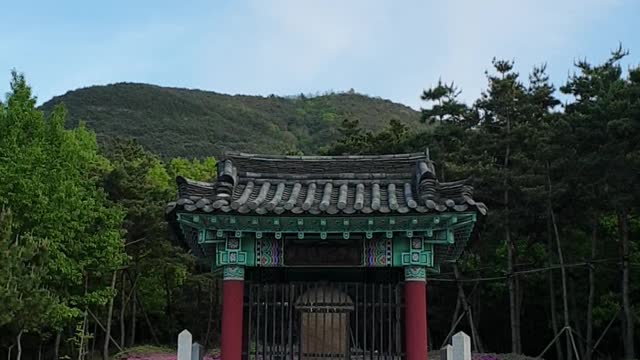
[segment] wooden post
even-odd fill
[[[405,318],[406,360],[427,360],[427,330],[426,307],[426,271],[424,267],[420,266],[408,266],[404,268],[405,274],[405,307],[406,314]]]
[[[221,360],[240,360],[242,351],[243,300],[244,280],[244,267],[230,265],[223,268],[223,292],[222,315],[221,338]]]

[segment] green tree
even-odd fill
[[[494,164],[500,175],[492,180],[493,184],[501,184],[497,189],[496,198],[501,198],[501,216],[503,220],[500,226],[504,233],[504,245],[506,249],[509,274],[509,304],[511,324],[511,332],[512,352],[521,353],[521,324],[520,320],[521,312],[519,299],[520,287],[518,276],[514,273],[517,260],[517,242],[514,236],[511,221],[513,203],[512,178],[513,157],[518,151],[514,136],[514,132],[523,121],[521,105],[525,103],[526,91],[519,79],[519,74],[513,71],[513,62],[493,59],[495,74],[487,73],[488,88],[481,96],[474,106],[479,109],[481,116],[481,121],[480,125],[485,138],[483,150],[489,153],[496,160]]]
[[[630,269],[629,260],[632,255],[633,244],[630,239],[629,218],[638,201],[638,179],[640,171],[640,118],[638,109],[640,108],[640,88],[638,84],[638,68],[631,69],[628,78],[624,78],[620,60],[629,53],[620,47],[614,51],[609,59],[602,64],[594,66],[585,60],[576,63],[577,71],[561,89],[565,93],[571,95],[575,101],[566,106],[567,119],[576,135],[575,147],[581,166],[581,174],[594,183],[594,193],[602,193],[601,198],[606,206],[600,211],[615,212],[617,220],[621,274],[620,284],[623,319],[622,334],[625,358],[634,358],[634,316],[631,302]]]
[[[183,158],[174,158],[170,160],[167,166],[167,171],[169,176],[169,180],[172,190],[175,186],[175,179],[177,176],[181,176],[192,179],[203,181],[210,181],[215,177],[216,171],[216,161],[214,157],[206,157],[201,159],[195,158],[190,160]]]
[[[2,209],[0,213],[0,258],[4,259],[0,263],[0,300],[0,329],[5,329],[5,333],[14,335],[17,348],[16,360],[20,360],[22,353],[22,336],[26,333],[33,333],[40,334],[49,326],[52,315],[58,311],[59,301],[48,289],[45,282],[46,274],[45,263],[47,259],[46,255],[47,241],[36,239],[28,235],[13,234],[11,211]]]
[[[49,326],[59,329],[71,325],[80,318],[87,306],[104,304],[112,294],[102,281],[104,276],[118,268],[122,264],[123,256],[120,227],[123,216],[121,209],[109,202],[104,193],[97,185],[100,178],[108,169],[109,165],[105,158],[98,155],[95,135],[82,127],[72,130],[64,130],[65,111],[59,106],[45,119],[41,111],[37,110],[29,87],[26,83],[23,75],[13,72],[10,92],[0,108],[0,202],[2,206],[11,207],[13,216],[12,231],[17,234],[28,234],[36,241],[46,241],[48,255],[44,265],[46,269],[43,283],[59,303],[49,320]]]
[[[127,139],[117,139],[104,150],[112,165],[112,170],[105,176],[104,185],[110,200],[119,204],[127,210],[123,227],[125,231],[125,248],[128,255],[127,266],[115,287],[119,290],[119,301],[114,304],[116,317],[120,324],[119,331],[121,347],[134,345],[139,339],[161,343],[172,342],[175,334],[185,326],[195,333],[201,328],[199,320],[206,316],[207,307],[199,308],[186,293],[195,293],[190,287],[206,292],[211,284],[210,267],[204,268],[205,274],[201,275],[202,269],[198,267],[194,257],[190,255],[172,239],[163,216],[166,203],[174,199],[176,193],[175,176],[182,176],[201,181],[210,181],[215,175],[215,158],[193,159],[175,158],[165,164],[155,155],[147,151],[135,141]],[[138,331],[139,323],[144,324],[144,332]],[[193,319],[193,323],[183,324],[184,319]]]
[[[421,99],[430,103],[431,107],[421,109],[421,120],[430,124],[438,122],[442,123],[447,121],[459,124],[466,122],[472,119],[469,115],[469,110],[467,106],[459,101],[458,98],[461,92],[453,83],[449,84],[443,82],[439,80],[437,86],[424,90]]]

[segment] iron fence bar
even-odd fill
[[[289,306],[288,307],[288,339],[287,344],[289,347],[289,356],[290,360],[293,360],[293,331],[292,327],[293,315],[292,311],[293,305],[294,284],[290,284],[287,287],[287,297]]]
[[[384,349],[383,343],[384,339],[383,334],[383,324],[384,322],[383,317],[384,301],[383,296],[384,294],[383,289],[383,285],[379,283],[378,290],[378,297],[379,301],[378,305],[379,311],[379,337],[380,341],[379,342],[378,359],[384,356],[383,347]]]
[[[318,338],[319,336],[317,326],[314,326],[313,329],[313,333],[315,338]],[[317,324],[317,313],[314,312],[313,314],[314,324]],[[312,353],[310,348],[305,348],[305,351]],[[314,289],[313,295],[314,299],[316,297],[315,292],[315,290]],[[312,288],[316,288],[318,284],[314,284]],[[311,317],[311,313],[307,319],[309,321]],[[303,294],[310,290],[306,290]],[[314,353],[315,351],[315,345],[313,351]],[[309,345],[307,341],[307,346]]]
[[[349,323],[344,322],[348,320],[349,310],[348,293],[345,284],[340,284],[341,289],[340,292],[340,297],[345,296],[341,300],[343,312],[339,315],[338,319],[340,328],[344,335],[343,336],[344,354],[344,358],[347,359],[349,358],[350,341],[349,337],[350,329]]]
[[[354,287],[355,289],[355,302],[354,306],[355,316],[355,347],[356,351],[359,351],[359,323],[358,319],[359,309],[359,290],[358,292],[359,287],[356,283]]]
[[[322,345],[326,344],[326,314],[320,318],[322,318]],[[316,285],[316,289],[314,292],[316,299],[320,296],[318,292],[320,291]],[[322,292],[322,303],[326,302],[325,298],[326,294],[325,292]],[[320,309],[319,308],[316,312],[316,320],[320,310]],[[317,346],[314,346],[314,352],[317,352]],[[317,319],[314,325],[317,326]],[[317,301],[316,301],[316,305],[319,302]],[[316,344],[313,345],[317,345],[317,342]]]
[[[392,326],[391,300],[391,285],[387,284],[386,286],[387,290],[387,320],[388,318],[387,325],[388,342],[387,345],[387,356],[390,360],[392,357],[392,334],[391,330]]]
[[[337,314],[333,313],[331,314],[325,314],[323,318],[326,320],[326,317],[329,316],[330,320],[330,328],[329,347],[332,354],[334,354],[335,350],[335,345],[334,341],[336,336],[332,336],[333,333],[335,329],[334,326],[334,319],[336,315]],[[326,291],[330,291],[330,304],[335,304],[334,300],[334,296],[335,292],[332,288],[331,290],[323,290],[323,296],[326,296]],[[325,299],[324,304],[325,307],[327,303]],[[339,313],[338,316],[340,316]]]
[[[368,351],[367,342],[367,335],[368,331],[367,331],[369,327],[367,326],[366,325],[368,317],[367,316],[367,292],[368,288],[367,283],[363,284],[364,295],[363,312],[363,317],[365,325],[363,329],[364,334],[363,353],[363,358],[366,358],[366,355]]]
[[[345,360],[350,359],[350,316],[349,307],[353,304],[350,305],[348,299],[348,288],[347,284],[340,284],[341,289],[340,296],[345,296],[342,300],[344,311],[339,317],[339,324],[340,328],[344,333],[343,339],[344,349],[344,356]]]
[[[383,330],[384,324],[384,306],[385,302],[384,297],[384,289],[382,284],[378,284],[377,289],[378,287],[378,297],[379,301],[377,307],[379,317],[378,321],[379,329],[379,341],[378,358],[385,359],[385,349],[384,342],[385,344],[384,328]]]
[[[257,321],[256,326],[256,359],[258,356],[258,354],[264,354],[264,348],[262,348],[262,352],[259,351],[260,347],[264,345],[260,341],[261,318],[261,301],[262,291],[263,287],[258,285],[256,288],[257,295],[256,302]]]
[[[285,318],[285,296],[286,286],[280,286],[281,289],[280,294],[280,330],[279,349],[279,353],[280,359],[284,359],[286,355],[286,346],[282,343],[284,342]]]
[[[372,327],[371,327],[373,332],[372,335],[372,360],[374,356],[379,360],[379,356],[377,356],[375,348],[376,348],[376,335],[375,333],[376,319],[375,303],[376,299],[376,291],[375,284],[371,284],[372,296],[371,310],[372,318]]]
[[[321,283],[305,281],[289,283],[247,283],[247,296],[248,302],[244,307],[247,318],[243,323],[250,328],[245,330],[243,344],[243,358],[251,360],[283,360],[344,359],[365,360],[398,359],[404,356],[404,344],[402,340],[404,329],[401,324],[404,317],[400,282],[345,282]]]
[[[270,285],[266,285],[263,287],[264,295],[264,310],[263,308],[264,316],[263,341],[263,353],[262,355],[264,359],[270,359],[270,355],[269,351],[267,347],[268,343],[267,341],[268,337],[268,322],[269,324],[268,317],[268,286]]]
[[[298,325],[298,330],[297,334],[301,334],[302,322],[302,315],[300,315],[296,310],[295,314],[297,317],[296,322],[295,322],[297,327]],[[298,359],[302,360],[302,336],[298,335],[297,337],[298,349]],[[305,293],[304,287],[306,286],[302,285],[300,287],[299,296],[300,296]],[[308,287],[307,285],[307,289],[308,291]]]
[[[394,293],[395,299],[395,330],[396,334],[395,339],[395,345],[396,351],[402,351],[402,336],[401,331],[402,333],[401,322],[401,310],[400,306],[401,298],[401,292],[400,285],[397,284],[394,289],[395,295]]]
[[[271,305],[272,311],[272,317],[271,321],[272,327],[270,353],[270,359],[273,357],[274,353],[274,348],[276,345],[276,318],[277,298],[277,294],[276,285],[272,285],[272,297],[273,301]]]

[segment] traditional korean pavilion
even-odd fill
[[[473,188],[465,181],[441,182],[437,180],[433,164],[426,153],[371,156],[283,156],[228,153],[219,164],[214,182],[200,182],[178,177],[178,200],[168,205],[167,215],[194,254],[223,274],[221,345],[222,360],[257,359],[299,359],[374,358],[425,360],[427,348],[426,297],[426,273],[439,272],[441,264],[454,261],[458,258],[471,234],[478,214],[486,214],[486,207],[473,199]]]

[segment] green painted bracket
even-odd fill
[[[232,233],[238,238],[238,232],[263,233],[275,233],[277,238],[283,233],[294,234],[303,240],[308,233],[323,234],[341,234],[346,240],[353,233],[365,233],[368,238],[372,237],[374,233],[383,233],[389,239],[399,234],[409,237],[416,235],[431,237],[434,232],[448,229],[462,225],[476,220],[476,214],[472,212],[451,214],[395,215],[394,216],[348,217],[339,216],[335,217],[305,217],[241,216],[220,214],[216,215],[204,214],[178,213],[179,222],[187,224],[191,227],[216,231],[216,238],[221,238],[224,233]]]
[[[434,264],[435,250],[434,246],[450,246],[469,237],[476,221],[475,212],[432,214],[357,216],[281,216],[250,216],[218,214],[183,213],[178,213],[179,224],[184,234],[193,234],[196,229],[198,246],[213,246],[215,254],[211,265],[216,269],[226,265],[256,266],[256,241],[268,237],[284,240],[285,234],[303,240],[326,239],[332,236],[347,240],[354,238],[371,239],[375,237],[392,240],[391,261],[385,266],[425,266],[431,272],[439,272],[439,264]]]

